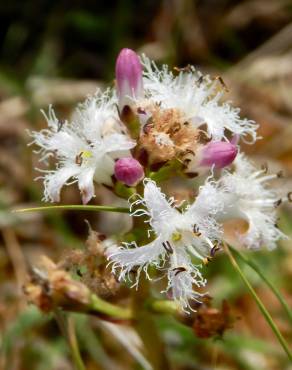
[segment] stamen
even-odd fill
[[[282,201],[281,197],[280,199],[274,202],[274,207],[276,208],[281,205]]]
[[[195,223],[193,227],[193,232],[195,236],[200,237],[202,235],[198,228],[198,227]]]
[[[218,244],[216,245],[211,249],[210,254],[211,257],[214,257],[215,253],[221,249],[221,248]]]
[[[219,81],[221,85],[227,93],[228,91],[229,93],[229,90],[222,77],[221,76],[217,76],[216,75],[215,80]]]
[[[173,254],[173,252],[174,252],[172,247],[169,242],[170,241],[165,241],[167,242],[163,242],[162,245],[166,251],[167,252],[171,254]]]
[[[197,87],[201,87],[200,86],[203,82],[204,81],[204,77],[202,76],[201,76],[197,79],[196,83]]]
[[[58,121],[57,132],[60,132],[62,128],[65,123],[65,120],[60,120]]]
[[[81,151],[78,155],[76,155],[75,159],[75,163],[80,166],[82,165],[84,159],[88,159],[92,157],[92,153],[90,151],[84,150],[85,151]]]
[[[80,152],[77,156],[76,154],[75,161],[75,163],[80,166],[81,166],[83,161],[82,154],[84,152]]]
[[[190,73],[192,70],[191,65],[189,64],[185,67],[178,67],[176,66],[173,68],[175,71],[180,73],[181,72],[185,72]]]
[[[188,270],[184,267],[177,267],[175,268],[171,271],[175,271],[174,277],[175,276],[176,276],[180,273]]]

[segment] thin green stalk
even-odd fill
[[[250,292],[255,301],[266,320],[269,325],[286,353],[290,361],[292,362],[292,354],[286,341],[280,332],[278,328],[270,314],[262,302],[249,282],[245,276],[237,262],[233,256],[228,246],[224,242],[224,248],[233,266],[240,276],[242,280]]]
[[[74,322],[72,317],[68,317],[68,325],[67,329],[68,333],[68,341],[70,346],[72,357],[73,358],[76,369],[77,370],[86,370],[86,368],[84,364],[81,356],[79,347],[78,342],[76,336],[75,327]]]
[[[267,278],[256,264],[250,259],[246,256],[241,253],[234,248],[230,246],[229,247],[233,254],[234,254],[245,263],[249,265],[260,277],[267,285],[272,291],[278,299],[281,304],[283,308],[286,312],[292,324],[292,311],[288,305],[284,298],[280,292],[272,282]]]
[[[54,315],[61,331],[63,335],[66,339],[68,343],[73,361],[75,366],[76,370],[86,370],[86,368],[83,362],[80,352],[79,347],[76,336],[73,318],[68,316],[69,315],[59,309],[54,310]]]
[[[58,206],[49,206],[37,207],[18,209],[11,211],[17,213],[29,212],[40,211],[61,210],[71,210],[92,211],[96,211],[113,212],[126,213],[130,213],[130,209],[125,207],[102,206],[91,205],[62,205]]]

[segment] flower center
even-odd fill
[[[183,235],[179,232],[174,232],[171,236],[173,242],[176,242],[181,240],[182,236]]]

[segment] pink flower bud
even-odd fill
[[[143,168],[139,162],[135,159],[131,157],[126,157],[128,158],[121,158],[116,161],[114,170],[115,176],[118,180],[125,184],[129,186],[134,186],[142,180],[144,176],[144,172]]]
[[[117,59],[116,64],[116,73],[117,91],[119,100],[119,104],[120,110],[126,105],[130,105],[131,101],[131,98],[137,98],[143,96],[142,67],[138,55],[134,51],[130,49],[125,48],[121,50],[121,51]]]
[[[215,165],[215,168],[223,168],[231,164],[234,160],[236,156],[238,151],[236,145],[229,142],[221,141],[214,141],[209,143],[202,149],[201,156],[201,160],[200,165],[210,167]]]

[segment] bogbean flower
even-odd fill
[[[133,217],[139,217],[146,216],[151,227],[148,233],[152,240],[148,244],[138,247],[135,241],[127,243],[120,247],[113,247],[108,250],[108,255],[111,262],[113,271],[120,269],[119,279],[122,280],[128,277],[131,281],[131,273],[136,269],[136,279],[133,286],[138,286],[139,278],[143,270],[148,278],[151,279],[148,273],[148,267],[152,265],[165,271],[168,279],[167,291],[170,290],[173,297],[186,311],[190,306],[189,300],[196,300],[200,299],[200,294],[193,290],[193,285],[200,287],[205,285],[206,281],[200,271],[201,263],[206,263],[208,256],[214,252],[221,235],[221,230],[213,217],[223,208],[223,203],[217,195],[217,190],[214,184],[210,181],[200,188],[199,193],[194,203],[188,206],[184,212],[175,207],[173,198],[168,200],[152,180],[144,179],[144,197],[137,200],[131,204],[131,209],[142,206],[131,213]],[[198,261],[196,265],[193,259]]]
[[[144,68],[143,75],[143,82],[145,98],[140,99],[136,99],[136,102],[142,123],[144,123],[151,118],[153,110],[159,106],[161,110],[166,110],[170,109],[178,111],[182,118],[180,123],[189,122],[197,129],[205,124],[208,136],[214,140],[219,141],[226,137],[227,132],[233,133],[253,142],[256,140],[256,131],[258,126],[253,121],[245,119],[241,119],[239,115],[240,110],[231,106],[228,102],[220,103],[226,89],[221,79],[212,79],[208,76],[203,77],[203,75],[190,66],[180,70],[176,77],[165,64],[160,70],[153,61],[143,55],[141,61]]]
[[[49,127],[38,132],[32,132],[33,142],[40,147],[41,161],[45,161],[50,157],[54,157],[56,161],[56,169],[44,171],[44,200],[55,202],[60,201],[60,192],[62,187],[77,182],[82,198],[83,203],[87,203],[94,195],[94,181],[101,184],[112,185],[111,177],[114,173],[115,159],[130,155],[129,150],[135,146],[135,142],[125,134],[125,129],[119,119],[115,105],[116,101],[110,90],[103,93],[99,91],[94,96],[89,98],[77,108],[71,122],[58,120],[51,106],[48,115],[44,113]]]
[[[248,248],[257,249],[265,245],[268,249],[272,249],[276,247],[276,242],[286,236],[277,228],[277,215],[276,208],[286,199],[280,198],[278,194],[268,186],[269,181],[277,178],[280,174],[274,174],[268,175],[266,168],[259,170],[241,153],[239,153],[234,163],[235,169],[233,172],[224,170],[223,175],[220,179],[218,184],[220,189],[217,196],[221,197],[224,203],[224,211],[219,216],[220,221],[232,219],[242,219],[248,222],[248,228],[245,234],[238,236],[241,242]]]

